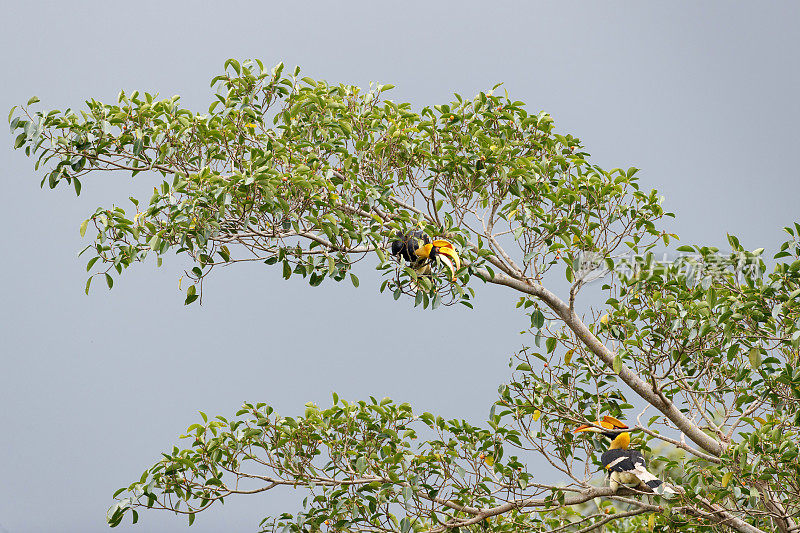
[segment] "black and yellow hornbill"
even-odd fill
[[[416,231],[407,233],[398,233],[396,240],[392,242],[391,249],[392,255],[400,257],[409,262],[414,269],[421,273],[426,274],[430,271],[430,264],[437,259],[447,266],[451,272],[453,279],[460,266],[460,259],[451,242],[441,239],[431,240],[424,232]]]
[[[610,487],[616,491],[620,485],[626,485],[667,497],[671,497],[680,492],[671,485],[662,481],[647,470],[647,462],[640,451],[628,449],[630,442],[630,435],[628,426],[611,416],[604,416],[602,420],[596,422],[592,425],[581,425],[574,432],[590,432],[599,433],[611,439],[610,448],[601,455],[601,462],[608,475]]]

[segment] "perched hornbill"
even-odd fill
[[[647,463],[641,452],[629,449],[630,435],[628,426],[615,418],[605,415],[601,421],[597,421],[592,425],[581,425],[574,432],[590,432],[599,433],[611,439],[610,448],[601,455],[601,462],[608,474],[610,487],[616,491],[620,485],[631,485],[635,488],[653,492],[669,498],[679,492],[668,483],[663,482],[647,470]]]
[[[450,269],[453,277],[460,266],[460,259],[452,244],[448,241],[442,239],[432,240],[422,231],[414,231],[404,234],[398,232],[396,240],[392,242],[391,251],[392,255],[398,256],[407,261],[419,272],[426,274],[430,271],[430,264],[438,258],[442,262]]]

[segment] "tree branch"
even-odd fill
[[[647,428],[641,425],[638,425],[634,428],[642,432],[660,440],[667,442],[696,456],[707,461],[717,464],[723,463],[719,457],[710,455],[702,452],[684,443],[672,438],[666,437]]]
[[[552,498],[528,498],[509,502],[495,507],[482,509],[452,505],[447,506],[469,514],[475,514],[472,518],[448,522],[439,528],[432,529],[427,533],[437,533],[455,527],[462,527],[478,523],[488,518],[509,512],[510,510],[551,506],[557,501]],[[566,507],[581,504],[598,497],[608,497],[617,493],[610,487],[591,487],[566,496],[560,507]],[[645,510],[658,510],[661,508],[642,503]]]
[[[541,285],[517,280],[501,274],[492,276],[485,269],[477,269],[476,273],[486,281],[511,288],[538,298],[554,311],[585,345],[591,351],[601,359],[609,368],[613,368],[615,353],[606,347],[589,329],[569,306],[554,294]],[[656,393],[653,388],[631,370],[623,365],[619,373],[620,378],[641,397],[660,411],[670,420],[689,438],[704,450],[715,456],[720,456],[725,448],[723,444],[705,433],[681,412],[672,402]]]
[[[698,500],[700,501],[711,511],[712,515],[718,519],[718,523],[722,524],[742,533],[766,533],[766,532],[745,522],[732,514],[720,505],[713,504],[705,498],[698,496]]]

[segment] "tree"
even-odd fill
[[[676,260],[656,261],[655,248],[676,238],[658,226],[665,214],[657,192],[640,190],[635,168],[605,170],[591,163],[578,138],[557,133],[547,113],[529,114],[522,103],[491,91],[419,111],[383,98],[390,85],[373,85],[367,90],[283,74],[283,64],[267,70],[260,61],[230,61],[213,81],[216,97],[205,115],[181,108],[178,97],[120,93],[115,105],[89,100],[85,111],[34,111],[35,98],[9,116],[16,143],[44,170],[43,185],[71,184],[79,195],[84,175],[106,171],[162,175],[148,202],[132,198],[133,209],[100,208],[80,226],[96,228],[85,290],[98,275],[109,284],[130,265],[173,251],[193,259],[186,304],[202,295],[202,281],[217,265],[256,260],[279,267],[284,278],[301,274],[315,287],[327,279],[359,283],[353,268],[361,259],[372,258],[384,277],[380,291],[414,299],[414,306],[471,305],[475,282],[517,291],[519,308],[531,317],[531,345],[516,353],[511,380],[502,386],[485,427],[422,413],[387,399],[350,403],[335,397],[327,409],[308,404],[303,417],[282,417],[266,404],[245,404],[233,417],[206,417],[187,428],[185,449],[173,448],[135,482],[117,492],[107,519],[112,526],[143,508],[169,509],[190,517],[229,496],[303,485],[310,493],[301,512],[264,519],[266,531],[642,531],[799,531],[800,327],[800,224],[793,225],[769,272],[761,250],[749,251],[730,235],[731,253],[704,246],[681,246]],[[615,492],[595,477],[602,442],[573,434],[575,428],[606,415],[627,420],[634,430],[635,448],[660,451],[650,465],[685,492],[670,500],[623,488]],[[391,241],[413,230],[451,241],[463,260],[456,274],[438,264],[424,274],[388,254]],[[580,301],[582,288],[601,279],[605,305],[594,309]],[[557,481],[536,480],[526,465],[545,459],[559,475]],[[563,275],[569,287],[563,299],[554,293]]]

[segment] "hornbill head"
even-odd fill
[[[583,424],[573,431],[575,433],[588,432],[599,433],[611,439],[612,445],[616,444],[616,447],[623,448],[627,448],[630,442],[629,427],[619,420],[606,414],[601,420],[596,421],[591,424]]]
[[[443,263],[448,267],[451,272],[451,278],[455,280],[455,273],[461,268],[460,258],[454,248],[453,244],[443,239],[440,239],[426,244],[415,250],[415,255],[422,259],[427,259],[432,261],[438,258]]]
[[[407,261],[419,269],[438,258],[451,272],[453,280],[457,271],[461,266],[460,259],[452,243],[444,239],[431,240],[423,231],[414,231],[403,234],[398,232],[397,239],[392,242],[391,249],[392,255],[398,256]]]

